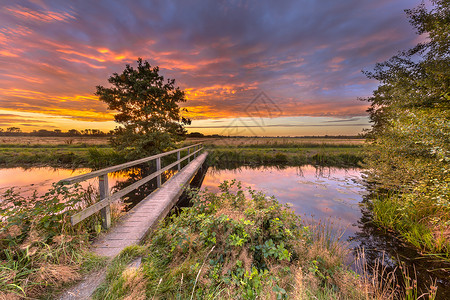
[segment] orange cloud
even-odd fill
[[[4,76],[16,79],[22,80],[33,83],[44,83],[44,80],[42,78],[38,78],[29,76],[25,76],[10,74],[3,74],[3,76]]]
[[[12,15],[20,19],[44,22],[67,21],[71,19],[75,19],[76,17],[66,12],[42,11],[34,10],[18,5],[14,7],[7,7],[4,9]]]
[[[103,69],[107,67],[105,66],[98,66],[90,63],[86,61],[73,58],[62,56],[61,58],[67,61],[78,63],[84,64],[92,68],[97,69]]]
[[[114,113],[106,110],[106,105],[99,101],[97,97],[93,95],[54,95],[38,91],[19,89],[15,88],[9,89],[4,89],[0,88],[0,93],[9,101],[15,110],[27,112],[42,113],[78,120],[97,121],[111,121],[114,117]],[[3,106],[4,110],[9,108],[6,102]]]

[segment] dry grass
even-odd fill
[[[136,268],[127,268],[122,274],[124,281],[124,287],[127,291],[127,292],[123,299],[126,300],[143,300],[147,299],[146,294],[146,288],[147,282],[144,276],[143,272]]]
[[[24,299],[15,294],[9,293],[3,293],[1,290],[0,293],[0,300],[15,300]]]
[[[95,145],[103,145],[108,144],[108,137],[49,137],[27,136],[19,136],[15,137],[11,136],[0,136],[0,146],[4,144],[30,145],[59,145],[63,144],[74,145],[78,144]]]

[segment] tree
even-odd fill
[[[68,130],[69,137],[70,136],[77,136],[82,134],[78,131],[79,130],[74,129],[72,129]]]
[[[377,79],[381,84],[370,98],[365,99],[371,103],[368,111],[373,125],[368,135],[372,143],[372,156],[367,165],[372,171],[370,175],[373,181],[388,188],[403,189],[410,189],[409,184],[429,175],[433,168],[437,173],[441,173],[441,164],[449,161],[449,130],[450,76],[449,27],[450,21],[449,2],[444,0],[434,0],[434,10],[428,12],[423,3],[413,10],[406,10],[411,22],[416,28],[419,34],[429,34],[429,41],[419,44],[409,51],[405,51],[385,62],[377,64],[374,71],[365,73],[370,78]]]
[[[190,120],[181,116],[181,110],[179,104],[186,101],[184,92],[175,86],[175,79],[166,79],[159,74],[159,67],[151,67],[149,63],[139,58],[137,68],[127,65],[122,74],[115,73],[107,80],[112,86],[107,88],[99,85],[95,94],[100,100],[106,103],[109,109],[119,112],[113,118],[121,125],[115,128],[115,133],[111,139],[112,145],[129,159],[133,159],[158,153],[174,148],[176,142],[181,141],[186,133],[184,125],[190,124]]]
[[[12,133],[20,133],[23,131],[18,127],[9,127],[8,129],[7,127],[7,132]]]
[[[374,211],[374,218],[386,226],[392,226],[400,232],[406,232],[407,239],[411,241],[416,240],[421,247],[433,251],[450,253],[450,244],[448,240],[443,243],[432,243],[433,239],[443,241],[438,232],[446,232],[450,226],[450,59],[450,2],[446,0],[432,0],[433,9],[428,12],[423,3],[414,9],[406,11],[412,25],[417,29],[417,33],[428,35],[427,41],[419,44],[412,49],[402,52],[383,63],[378,63],[372,72],[365,72],[368,77],[380,80],[380,85],[369,99],[370,106],[368,110],[373,127],[368,134],[369,140],[368,149],[369,156],[366,162],[368,179],[379,192],[385,190],[398,194],[373,201]],[[436,246],[449,247],[444,251]]]

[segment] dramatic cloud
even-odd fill
[[[107,78],[114,72],[121,72],[126,64],[134,64],[138,56],[147,60],[153,65],[158,65],[165,76],[176,79],[179,86],[186,90],[188,114],[195,120],[242,117],[248,116],[249,111],[245,109],[261,91],[265,91],[283,116],[310,116],[349,117],[364,116],[366,104],[355,99],[369,95],[377,84],[361,75],[361,69],[366,69],[415,44],[417,39],[402,10],[418,5],[420,1],[403,0],[287,1],[169,1],[69,1],[23,0],[3,3],[0,12],[0,108],[12,111],[34,112],[80,120],[101,122],[112,119],[112,113],[93,96],[96,85],[107,85]]]

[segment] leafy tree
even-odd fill
[[[8,129],[7,127],[7,132],[14,133],[20,133],[22,132],[20,128],[16,127],[9,127]]]
[[[82,134],[77,130],[75,129],[70,129],[69,131],[68,129],[68,134],[71,136],[77,136]]]
[[[175,143],[182,140],[186,132],[184,125],[190,124],[190,120],[181,116],[181,110],[178,104],[186,101],[184,92],[175,86],[175,79],[166,79],[159,74],[159,67],[151,67],[149,63],[139,58],[137,68],[127,65],[122,74],[114,73],[108,80],[112,87],[97,86],[96,95],[107,104],[109,109],[119,112],[115,116],[115,121],[122,125],[115,128],[115,133],[111,140],[114,147],[125,155],[129,160],[158,153],[174,147]]]
[[[420,222],[437,230],[438,224],[450,224],[450,95],[450,2],[446,0],[432,0],[433,8],[429,12],[423,3],[414,9],[406,11],[411,24],[416,28],[418,34],[422,34],[428,39],[409,50],[402,52],[383,63],[378,63],[372,72],[365,72],[367,76],[378,80],[380,84],[371,97],[366,99],[371,104],[368,110],[373,126],[368,134],[369,140],[368,146],[369,158],[366,163],[368,179],[379,189],[399,192],[402,210],[401,215],[409,220]]]
[[[450,96],[449,92],[450,80],[449,26],[450,22],[449,2],[442,0],[434,0],[435,7],[431,12],[427,11],[423,3],[413,10],[406,10],[412,24],[416,27],[419,34],[429,34],[429,40],[382,63],[378,63],[373,72],[366,72],[368,77],[379,80],[381,84],[371,98],[365,99],[371,103],[369,112],[373,127],[368,135],[373,143],[372,156],[369,162],[369,166],[372,170],[372,179],[376,182],[381,183],[388,187],[402,187],[428,173],[430,164],[436,166],[449,161],[449,110]]]

